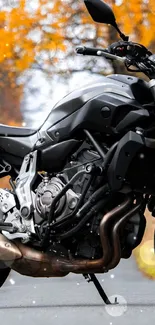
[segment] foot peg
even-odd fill
[[[18,228],[12,225],[12,223],[10,223],[0,222],[0,231],[6,231],[10,233],[14,233],[18,231]]]

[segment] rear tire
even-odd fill
[[[9,267],[5,267],[3,263],[1,261],[0,263],[0,287],[2,287],[7,278],[8,277],[11,270]]]

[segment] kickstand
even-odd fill
[[[102,299],[106,305],[111,304],[111,303],[108,298],[105,292],[99,282],[95,275],[96,274],[83,274],[84,278],[89,282],[87,283],[92,282],[93,282],[96,288]],[[116,300],[115,303],[117,303]]]

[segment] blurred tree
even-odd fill
[[[128,1],[124,0],[119,0],[113,5],[116,16],[117,17],[121,27],[123,29],[125,33],[131,36],[131,39],[135,40],[139,42],[148,47],[151,47],[155,40],[154,33],[155,35],[155,1],[153,0],[132,0]],[[117,3],[121,3],[118,6]]]
[[[17,86],[16,81],[15,79],[13,83],[13,76],[10,80],[9,74],[7,68],[6,62],[4,62],[0,64],[0,113],[0,123],[6,123],[12,125],[17,125],[21,124],[21,118],[22,120],[20,109],[20,99],[22,92],[22,85]]]
[[[0,62],[6,62],[8,67],[9,77],[14,79],[29,68],[34,69],[39,69],[51,75],[56,74],[62,74],[84,69],[96,73],[104,73],[106,66],[102,64],[103,60],[98,58],[98,64],[95,65],[97,59],[87,58],[79,61],[79,57],[75,57],[74,48],[82,43],[91,46],[104,47],[108,45],[113,37],[111,32],[111,28],[104,25],[94,23],[88,13],[82,1],[70,0],[31,0],[33,1],[20,0],[16,2],[15,1],[8,1],[9,6],[1,8],[0,15]],[[145,45],[151,47],[154,43],[155,19],[155,7],[154,0],[131,0],[127,2],[124,0],[107,0],[108,4],[112,6],[116,15],[118,22],[124,32],[131,35],[131,39],[141,42]]]

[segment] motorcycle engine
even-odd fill
[[[34,214],[35,218],[35,222],[38,223],[43,219],[45,219],[46,220],[48,215],[50,211],[51,206],[54,199],[63,188],[65,185],[65,178],[52,177],[51,179],[47,176],[46,176],[36,189],[35,204],[35,210]],[[80,194],[77,194],[70,189],[66,192],[66,193],[57,203],[55,209],[54,216],[54,220],[59,220],[63,219],[63,217],[69,214],[74,209],[77,204]]]
[[[2,212],[1,221],[6,224],[6,228],[12,224],[12,228],[7,229],[3,228],[2,232],[7,238],[11,240],[19,238],[25,243],[30,242],[35,246],[40,239],[44,238],[44,234],[48,226],[48,218],[53,201],[64,187],[77,172],[84,169],[86,165],[95,162],[95,166],[100,166],[100,158],[96,152],[84,148],[81,152],[74,157],[60,174],[53,175],[45,173],[39,174],[31,189],[31,193],[33,208],[28,218],[21,214],[19,203],[17,203],[17,196],[11,191],[0,189],[0,211]],[[69,250],[72,256],[76,256],[82,258],[94,259],[102,257],[102,251],[99,230],[100,222],[104,214],[109,211],[118,204],[121,199],[122,194],[115,194],[110,200],[105,207],[100,210],[94,210],[92,218],[84,225],[80,231],[69,237],[62,239],[65,232],[71,231],[76,226],[76,222],[71,219],[68,224],[62,226],[62,221],[74,211],[81,197],[83,190],[89,182],[90,175],[83,173],[68,191],[59,199],[54,207],[54,213],[51,222],[52,229],[48,239],[49,251],[55,252],[57,246],[57,249],[67,255]],[[142,238],[145,227],[143,219],[138,215],[133,218],[127,225],[122,240],[122,248],[125,247],[125,249],[123,257],[128,256],[132,250]],[[104,184],[103,179],[96,175],[86,193],[82,205],[89,201],[96,188],[100,185]],[[132,238],[138,238],[136,240]]]
[[[32,190],[33,204],[33,212],[28,219],[21,216],[20,210],[17,207],[14,194],[11,191],[0,189],[0,217],[1,221],[11,225],[12,223],[12,230],[8,231],[4,227],[3,233],[8,239],[12,240],[17,238],[21,238],[24,243],[28,242],[36,233],[36,228],[39,227],[40,228],[44,223],[45,229],[47,226],[47,220],[53,200],[66,184],[66,178],[61,175],[58,177],[52,177],[45,175],[47,176],[43,176],[42,180],[37,187],[34,192]],[[73,190],[69,189],[66,193],[57,203],[55,207],[54,214],[54,221],[59,221],[72,212],[75,208],[79,200],[80,194],[76,194]]]

